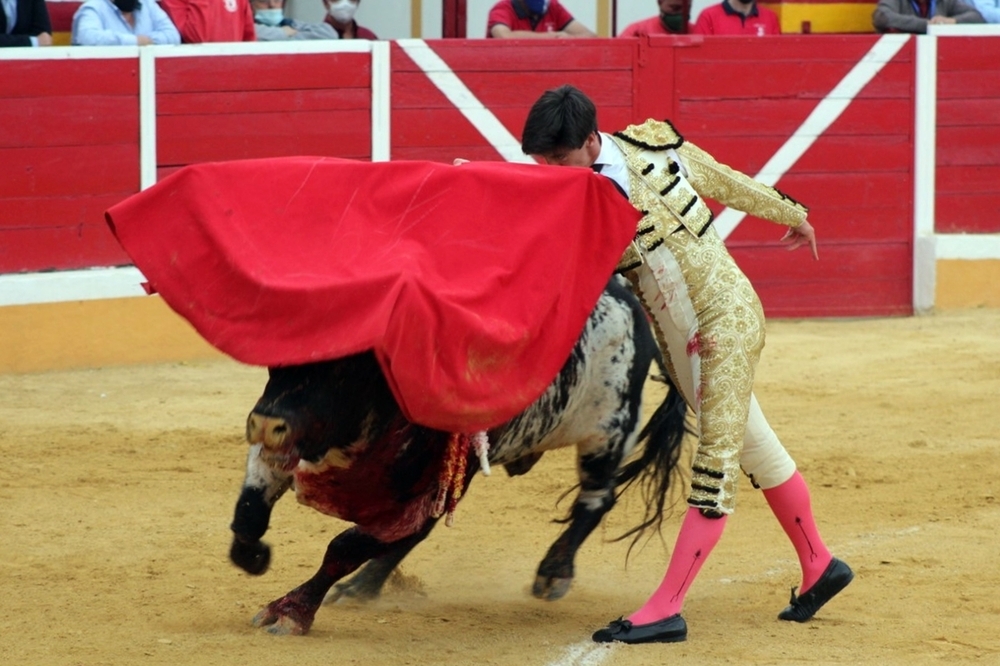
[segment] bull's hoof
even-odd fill
[[[381,593],[381,584],[377,585],[367,585],[362,582],[360,584],[353,579],[350,581],[335,584],[324,600],[323,604],[331,604],[348,601],[348,600],[360,603],[365,603],[379,598]]]
[[[261,575],[266,572],[269,567],[271,554],[269,545],[261,541],[247,542],[242,541],[238,538],[234,538],[230,552],[230,558],[233,563],[251,575]]]
[[[303,635],[307,633],[311,625],[311,621],[296,618],[280,611],[275,608],[277,602],[270,604],[255,615],[252,621],[252,625],[257,628],[262,628],[272,635]]]
[[[534,597],[550,601],[554,601],[563,598],[569,590],[572,582],[572,578],[558,578],[538,575],[532,587],[532,593]]]

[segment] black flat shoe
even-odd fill
[[[794,586],[791,592],[790,605],[779,613],[778,619],[789,621],[804,622],[808,620],[825,604],[841,591],[853,580],[854,574],[848,565],[834,557],[819,579],[806,593],[796,597]]]
[[[630,620],[620,619],[610,622],[608,626],[595,632],[592,637],[593,641],[602,643],[616,641],[629,644],[650,643],[658,642],[663,643],[686,641],[687,629],[686,622],[678,613],[657,622],[639,625],[633,624]]]

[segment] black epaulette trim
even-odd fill
[[[656,242],[651,243],[649,247],[647,248],[647,252],[650,252],[654,250],[664,243],[662,238],[661,238],[654,241]]]
[[[690,488],[693,490],[698,490],[718,495],[721,489],[705,486],[700,484],[692,483]]]
[[[697,195],[693,195],[692,198],[684,208],[680,211],[680,215],[682,216],[686,215],[693,206],[697,203],[698,199]]]
[[[676,178],[670,182],[664,189],[660,191],[660,196],[665,196],[680,182],[680,178]]]
[[[723,479],[725,475],[723,472],[719,472],[711,470],[698,466],[692,466],[692,470],[696,473],[703,474],[712,478]]]
[[[700,231],[697,235],[700,239],[707,231],[712,224],[714,220],[714,213],[710,212],[710,216],[708,221]]]
[[[642,175],[648,175],[655,167],[656,166],[652,163],[648,163],[646,167],[641,171]]]
[[[675,175],[680,171],[680,165],[673,161],[669,161],[668,170],[670,174]]]
[[[623,140],[635,146],[654,151],[661,151],[678,148],[684,143],[684,139],[669,120],[662,121],[669,126],[677,136],[678,140],[673,143],[663,145],[655,146],[628,136],[621,131],[614,133],[614,136]]]

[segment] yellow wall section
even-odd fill
[[[936,280],[935,309],[940,310],[974,307],[1000,307],[1000,260],[941,260],[936,263]]]
[[[811,33],[875,33],[871,18],[877,3],[761,3],[761,5],[770,8],[778,14],[780,26],[783,34],[795,34],[803,32],[803,22],[810,22]]]
[[[158,296],[0,307],[0,372],[9,373],[175,361],[222,356],[202,339],[189,324],[170,310]]]

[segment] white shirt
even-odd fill
[[[629,182],[628,171],[624,154],[607,133],[600,132],[599,135],[601,139],[601,149],[594,164],[594,168],[600,167],[598,172],[617,183],[623,192],[629,192]]]
[[[599,173],[615,181],[625,193],[629,193],[629,176],[625,156],[615,142],[606,133],[600,132],[601,142],[601,149],[597,158],[594,163],[595,168],[600,165]],[[675,149],[670,149],[666,152],[672,160],[680,166],[680,174],[686,178],[688,177],[688,169]]]

